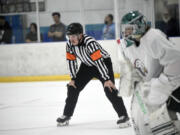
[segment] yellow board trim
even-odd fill
[[[44,81],[63,81],[70,80],[70,76],[68,75],[55,75],[53,76],[14,76],[4,77],[0,77],[0,82],[29,82]],[[116,73],[114,74],[115,78],[119,78],[120,76],[121,75]]]

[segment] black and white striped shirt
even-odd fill
[[[109,80],[110,78],[108,74],[108,70],[103,60],[103,59],[107,58],[111,57],[110,56],[100,45],[95,39],[91,37],[84,34],[83,37],[82,43],[76,46],[72,45],[70,41],[67,41],[66,50],[66,56],[68,64],[69,70],[70,70],[71,78],[74,79],[76,78],[77,68],[78,70],[77,59],[75,58],[79,58],[80,61],[88,66],[96,66],[101,75],[104,80]]]

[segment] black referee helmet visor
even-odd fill
[[[66,30],[66,34],[69,35],[79,34],[83,33],[83,28],[81,24],[79,23],[73,23],[69,24]]]

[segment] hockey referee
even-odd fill
[[[117,91],[115,86],[114,75],[110,56],[100,45],[95,39],[85,34],[83,34],[83,28],[81,24],[79,23],[71,23],[67,28],[67,29],[66,33],[69,39],[67,42],[66,49],[66,57],[71,76],[71,81],[69,82],[67,86],[68,90],[67,94],[66,103],[64,109],[63,115],[57,119],[58,125],[59,126],[69,125],[69,121],[74,112],[75,107],[80,93],[90,80],[95,77],[96,78],[100,80],[104,87],[104,90],[107,97],[112,104],[112,105],[119,117],[119,119],[117,122],[118,126],[121,128],[130,126],[129,119],[126,109],[123,102],[122,98],[117,96]],[[81,62],[81,64],[78,71],[77,70],[78,67],[77,62],[77,57]]]

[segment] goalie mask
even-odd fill
[[[139,43],[140,38],[144,35],[148,27],[147,28],[148,24],[147,26],[147,20],[144,15],[143,15],[138,11],[134,11],[130,12],[124,15],[121,20],[121,33],[123,37],[127,43],[127,46],[129,46],[133,44],[136,44],[136,46],[138,41]]]

